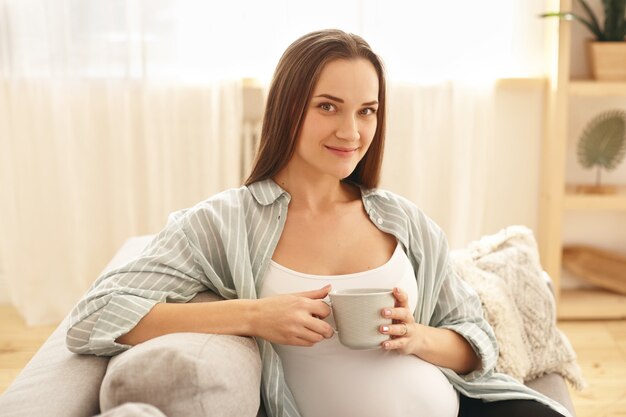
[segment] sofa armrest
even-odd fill
[[[50,416],[79,417],[92,416],[99,413],[99,393],[101,382],[106,371],[109,358],[89,355],[74,355],[66,349],[65,338],[68,322],[66,317],[0,398],[0,415],[4,417],[27,417]],[[140,254],[153,237],[151,235],[129,238],[105,268],[107,270],[118,266]]]
[[[551,373],[531,381],[525,382],[527,386],[537,391],[558,402],[570,411],[573,417],[576,415],[571,397],[566,383],[564,379],[561,375],[555,373]]]
[[[68,322],[67,316],[26,366],[7,390],[0,398],[0,417],[37,417],[52,416],[75,417],[90,417],[100,413],[100,389],[110,358],[90,355],[75,355],[66,348],[65,339]],[[138,256],[155,236],[147,235],[128,239],[104,269],[106,271],[117,267]],[[209,290],[196,295],[190,302],[208,302],[223,299]],[[265,417],[264,409],[260,407],[258,417]]]
[[[142,236],[137,236],[128,238],[105,267],[103,272],[116,268],[122,265],[141,254],[141,253],[155,237],[155,235],[144,235]]]
[[[72,354],[65,346],[66,319],[57,328],[18,376],[8,389],[0,398],[0,415],[4,417],[35,417],[44,416],[89,417],[99,412],[98,402],[100,385],[106,370],[109,358]]]

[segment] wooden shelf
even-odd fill
[[[587,80],[572,80],[569,84],[569,94],[577,96],[599,97],[614,96],[626,96],[626,81],[618,82]]]
[[[577,193],[569,186],[564,197],[564,208],[570,210],[607,210],[626,211],[626,187],[620,187],[616,194],[597,194],[599,195]]]
[[[598,289],[562,289],[561,291],[557,314],[558,320],[587,320],[626,319],[626,296]]]
[[[577,210],[595,211],[594,215],[600,216],[609,211],[626,211],[626,188],[622,189],[616,194],[590,194],[576,193],[566,185],[566,169],[570,132],[568,132],[569,122],[573,116],[570,107],[572,97],[588,97],[596,99],[626,98],[626,81],[611,82],[572,78],[570,68],[572,54],[585,53],[572,44],[572,28],[569,22],[554,20],[548,30],[546,40],[551,56],[551,66],[547,80],[544,134],[542,153],[542,182],[541,187],[538,236],[543,268],[553,279],[555,295],[559,301],[558,316],[564,319],[608,319],[626,318],[626,297],[601,290],[585,289],[574,291],[561,290],[563,238],[565,225],[564,216],[568,211]],[[562,12],[572,10],[573,0],[551,0],[550,4]],[[615,230],[610,232],[622,240],[622,230]]]

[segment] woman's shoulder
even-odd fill
[[[270,208],[277,203],[282,204],[289,201],[290,197],[287,192],[280,187],[272,180],[268,179],[235,188],[230,188],[214,194],[190,208],[180,211],[188,215],[192,213],[202,212],[212,216],[216,215],[218,217],[238,215],[254,218],[258,215],[263,213],[265,208]]]
[[[252,195],[248,187],[246,186],[239,187],[226,189],[210,196],[206,199],[198,203],[197,207],[201,208],[205,206],[223,205],[234,206],[238,207],[251,201]]]
[[[230,216],[237,213],[241,210],[248,211],[247,206],[252,203],[253,199],[251,194],[247,187],[243,187],[231,188],[224,190],[212,195],[190,207],[174,211],[169,216],[169,221],[184,221],[192,218],[196,218],[200,215],[206,218],[223,217],[225,214]]]
[[[371,189],[363,190],[363,194],[366,200],[371,200],[372,204],[376,204],[388,210],[402,212],[406,217],[410,226],[418,231],[422,231],[426,230],[437,235],[444,233],[440,226],[415,203],[407,198],[399,194],[392,191],[380,188]]]
[[[275,183],[268,183],[264,181],[234,188],[230,188],[217,193],[198,203],[193,207],[200,209],[220,205],[225,205],[231,207],[244,207],[250,204],[255,204],[263,205],[274,202],[284,190],[280,189]]]
[[[396,209],[401,210],[410,216],[426,216],[423,211],[419,208],[417,204],[405,197],[399,194],[389,190],[381,188],[373,188],[371,189],[366,189],[362,190],[363,195],[366,202],[369,201],[382,207],[387,207],[391,209],[395,208]]]
[[[401,195],[389,190],[381,188],[372,188],[370,189],[363,189],[362,192],[365,198],[371,198],[379,201],[384,204],[385,203],[396,206],[405,210],[410,211],[420,211],[417,205],[408,199]]]

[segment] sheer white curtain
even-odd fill
[[[382,179],[382,185],[414,201],[446,231],[451,247],[460,247],[484,234],[485,216],[487,212],[489,177],[495,174],[492,167],[494,143],[497,139],[494,130],[494,86],[492,82],[469,84],[459,81],[450,81],[430,85],[392,85],[390,92],[387,141]]]
[[[159,75],[161,57],[151,61],[143,43],[159,35],[141,25],[155,13],[141,9],[139,3],[44,1],[5,2],[0,25],[2,29],[2,76],[0,84],[0,163],[2,167],[0,215],[2,270],[7,279],[10,298],[29,323],[55,322],[61,319],[84,292],[123,241],[133,235],[158,232],[171,211],[190,206],[212,194],[241,183],[241,150],[242,91],[240,81],[196,76],[192,79],[177,79],[175,71]]]
[[[92,281],[120,244],[131,235],[158,232],[170,211],[188,206],[222,189],[240,184],[242,167],[242,131],[241,78],[253,77],[266,84],[282,51],[295,38],[314,29],[336,27],[362,35],[386,61],[391,86],[389,92],[389,131],[383,185],[412,199],[445,228],[454,247],[482,234],[485,208],[490,198],[486,179],[490,176],[489,151],[493,142],[493,83],[497,77],[537,75],[543,71],[542,22],[535,16],[544,10],[544,0],[515,0],[441,1],[323,0],[313,3],[283,0],[211,2],[187,0],[0,0],[0,269],[7,281],[11,299],[30,324],[56,321],[63,317]]]

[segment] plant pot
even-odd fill
[[[626,42],[602,42],[588,41],[588,49],[593,79],[607,81],[622,81],[626,80]]]

